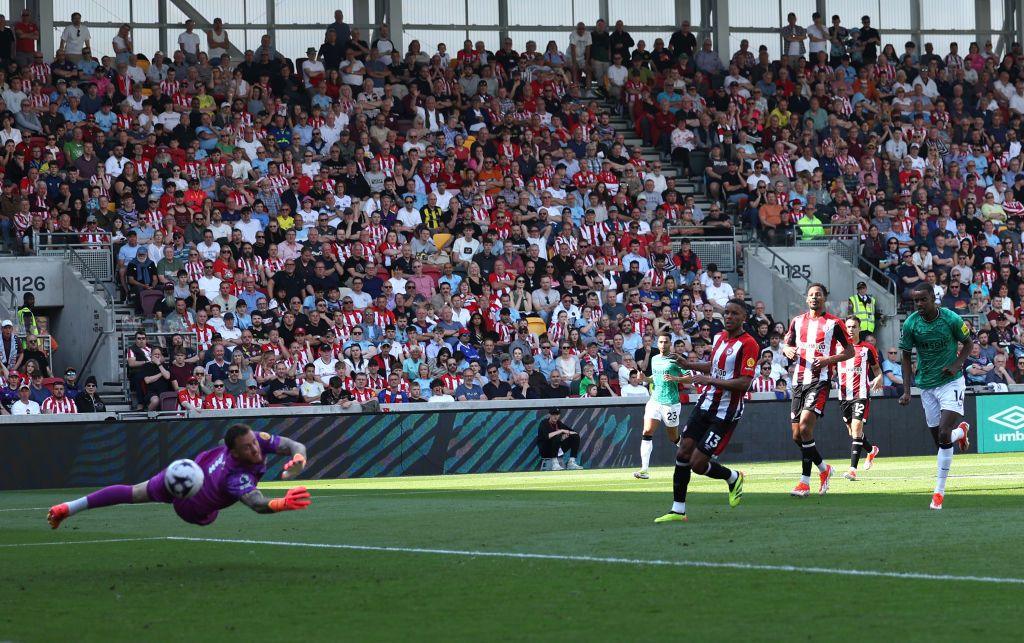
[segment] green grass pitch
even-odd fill
[[[637,481],[625,470],[331,481],[312,483],[314,501],[310,511],[260,517],[241,505],[225,510],[211,527],[197,528],[180,522],[169,506],[152,504],[87,511],[71,518],[56,532],[45,526],[45,507],[81,494],[81,489],[0,493],[0,641],[403,640],[600,640],[689,639],[820,640],[837,636],[870,640],[1021,640],[1024,454],[955,456],[943,512],[927,510],[935,469],[934,458],[884,458],[856,484],[836,477],[827,497],[790,498],[799,462],[749,465],[743,505],[729,509],[724,483],[695,476],[688,501],[689,524],[653,525],[652,520],[671,506],[671,469],[654,469],[650,481]],[[287,485],[277,482],[263,485],[277,496]]]

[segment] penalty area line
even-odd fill
[[[643,559],[519,552],[485,551],[325,543],[308,543],[284,541],[177,536],[166,536],[167,541],[270,546],[393,553],[531,560],[546,560],[624,565],[723,569],[751,571],[811,573],[829,575],[912,580],[973,582],[1012,585],[1024,585],[1024,578],[942,574],[872,570],[855,570],[823,567],[704,561]]]

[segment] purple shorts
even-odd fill
[[[194,498],[186,499],[177,499],[170,495],[164,484],[165,468],[152,477],[147,484],[147,492],[150,499],[155,502],[172,504],[177,515],[183,520],[189,523],[201,526],[208,525],[215,521],[218,511],[208,512],[197,507],[193,502]]]

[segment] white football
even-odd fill
[[[182,459],[173,462],[165,469],[164,484],[167,491],[174,497],[180,499],[192,498],[201,488],[204,481],[204,472],[192,459]]]

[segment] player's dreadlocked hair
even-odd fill
[[[251,427],[245,424],[236,424],[229,427],[226,432],[224,438],[224,443],[230,451],[234,446],[237,439],[251,431]]]

